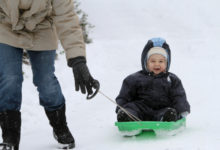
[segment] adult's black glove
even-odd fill
[[[82,56],[71,59],[68,60],[68,64],[71,68],[72,66],[75,82],[75,90],[78,91],[79,91],[79,88],[83,94],[86,94],[86,91],[88,94],[87,99],[89,99],[95,96],[99,89],[99,82],[92,77],[86,64],[86,60],[85,57],[80,57]],[[95,88],[96,90],[94,93],[92,88]],[[89,95],[93,95],[91,96],[89,98]]]

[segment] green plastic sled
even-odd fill
[[[119,131],[123,134],[124,132],[124,136],[129,136],[138,135],[142,133],[144,132],[142,131],[151,131],[149,132],[155,131],[153,132],[158,133],[158,131],[170,131],[177,130],[182,127],[184,127],[185,129],[186,123],[186,118],[182,118],[182,119],[175,122],[170,122],[152,121],[141,121],[123,122],[115,122],[115,126],[117,126]]]

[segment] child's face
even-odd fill
[[[167,62],[166,58],[163,56],[159,54],[154,54],[150,56],[147,62],[147,67],[150,72],[152,72],[157,75],[158,74],[162,72],[166,72]]]

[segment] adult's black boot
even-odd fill
[[[19,150],[20,137],[21,125],[21,115],[20,111],[15,111],[9,110],[11,111],[0,112],[0,124],[2,131],[2,135],[3,143],[0,144],[0,150]]]
[[[65,111],[65,104],[64,106],[54,111],[49,111],[45,110],[47,116],[49,120],[50,124],[53,128],[53,133],[54,137],[58,142],[60,144],[60,148],[67,149],[71,149],[75,147],[75,142],[73,137],[67,125]]]

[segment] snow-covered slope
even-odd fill
[[[115,111],[115,105],[99,94],[95,98],[90,101],[85,100],[86,96],[74,91],[74,81],[71,69],[67,68],[65,56],[60,56],[56,64],[56,74],[60,82],[64,94],[66,98],[67,108],[67,117],[69,126],[76,140],[76,150],[124,150],[143,149],[166,150],[217,150],[220,146],[220,140],[219,135],[220,131],[219,124],[220,123],[219,88],[220,82],[219,77],[220,71],[219,67],[220,61],[219,43],[220,35],[220,25],[219,6],[220,2],[217,0],[186,0],[182,1],[170,0],[113,0],[109,1],[97,0],[81,0],[81,6],[85,12],[89,13],[89,21],[96,26],[90,36],[93,38],[93,43],[87,46],[88,65],[93,76],[99,80],[101,84],[101,91],[113,99],[117,96],[124,78],[131,73],[141,69],[140,56],[143,48],[149,38],[156,37],[164,37],[170,45],[172,53],[172,59],[170,71],[175,73],[181,78],[186,91],[188,100],[191,105],[192,111],[187,120],[187,127],[185,131],[175,136],[161,137],[153,139],[125,138],[121,136],[114,125],[116,118]],[[56,148],[56,142],[52,136],[52,131],[47,120],[42,107],[39,105],[38,94],[35,87],[32,84],[32,75],[30,67],[24,66],[25,76],[25,80],[23,85],[22,126],[21,150],[47,150]]]

